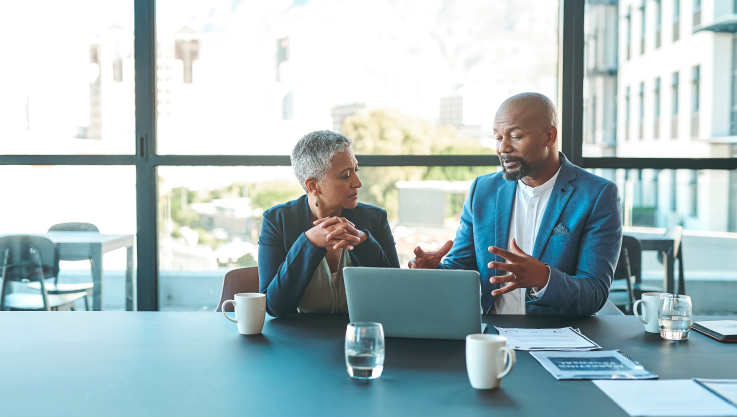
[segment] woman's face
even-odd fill
[[[351,149],[335,154],[331,162],[331,167],[326,176],[325,180],[317,183],[320,205],[321,207],[324,203],[326,207],[339,207],[345,209],[351,209],[357,207],[358,197],[358,190],[362,184],[357,174],[358,170],[357,161]]]

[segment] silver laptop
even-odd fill
[[[343,272],[350,322],[382,322],[385,336],[394,337],[444,339],[465,339],[466,335],[483,332],[481,320],[481,298],[480,275],[475,271],[352,267],[345,267]]]

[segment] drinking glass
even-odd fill
[[[366,322],[350,323],[347,327],[345,342],[345,357],[348,374],[352,377],[358,379],[374,379],[380,377],[383,370],[383,366],[385,357],[385,346],[383,328],[380,323]]]
[[[683,295],[667,294],[663,294],[660,298],[658,313],[658,319],[661,337],[668,340],[681,340],[688,339],[690,330],[692,323],[692,306],[690,297]]]

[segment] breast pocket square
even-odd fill
[[[551,236],[555,236],[569,234],[570,232],[563,224],[559,223],[554,229]]]

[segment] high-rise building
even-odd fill
[[[286,63],[289,59],[290,52],[289,45],[289,37],[285,37],[283,38],[277,39],[276,58],[276,81],[279,82],[283,81],[282,78],[282,64]]]
[[[658,1],[622,0],[619,5],[619,59],[616,67],[618,107],[615,148],[614,155],[622,157],[679,157],[730,158],[737,141],[735,133],[737,62],[737,3],[714,0],[688,2],[681,0],[662,0]],[[637,179],[640,185],[634,194],[635,206],[657,206],[653,222],[660,227],[678,223],[695,230],[736,231],[737,223],[729,202],[734,200],[737,185],[728,171],[682,171],[675,172],[657,171]],[[612,7],[599,1],[588,9]],[[598,102],[588,102],[588,111],[592,111]],[[586,100],[593,100],[593,94],[589,93]],[[649,197],[646,188],[652,189]]]
[[[90,46],[90,62],[96,75],[90,84],[90,121],[85,133],[88,139],[104,140],[116,137],[132,137],[135,126],[134,87],[134,66],[132,54],[133,36],[132,32],[118,25],[114,24],[97,35]],[[174,115],[175,95],[179,89],[196,81],[195,67],[194,63],[199,59],[199,33],[186,26],[172,36],[159,34],[157,45],[157,116],[162,119]],[[80,129],[79,137],[86,129]]]
[[[160,119],[175,116],[176,112],[177,95],[182,93],[188,87],[196,83],[195,62],[199,60],[199,33],[189,27],[185,26],[173,34],[158,34],[157,51],[157,114]]]
[[[359,111],[366,109],[367,107],[365,103],[349,103],[351,104],[340,105],[334,106],[331,110],[331,115],[333,122],[333,131],[339,133],[341,132],[341,128],[343,123],[345,119],[351,116]]]
[[[282,99],[281,106],[281,120],[294,120],[294,90],[290,88],[289,89],[291,81],[289,71],[290,61],[290,41],[289,37],[285,37],[277,39],[276,50],[276,79],[277,83],[285,83],[288,90]]]
[[[90,46],[90,63],[94,72],[94,78],[90,84],[90,117],[89,126],[86,131],[86,138],[96,140],[102,140],[106,137],[130,136],[135,125],[134,118],[134,102],[132,45],[133,37],[131,33],[115,23],[97,35]]]
[[[465,136],[474,137],[478,139],[487,139],[492,137],[492,133],[484,130],[483,125],[468,125],[465,123],[466,119],[466,113],[470,110],[465,107],[466,97],[459,93],[440,98],[439,103],[440,103],[438,116],[437,125],[451,125],[457,128],[460,133]],[[460,88],[462,86],[457,86],[456,89]]]
[[[616,152],[617,138],[617,108],[616,104],[617,90],[618,49],[618,5],[616,0],[591,0],[587,2],[585,13],[585,73],[584,96],[584,154],[591,157],[602,156],[614,156]]]
[[[175,50],[174,55],[174,59],[182,61],[182,81],[186,84],[192,84],[193,80],[193,62],[199,59],[199,37],[198,32],[186,26],[176,32],[174,44]]]
[[[447,125],[460,126],[464,124],[463,96],[459,95],[452,95],[454,96],[441,97],[440,100],[439,114],[437,124],[440,125]]]

